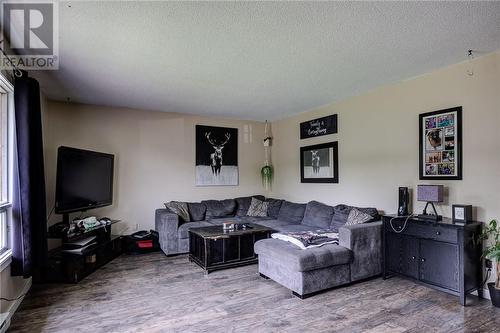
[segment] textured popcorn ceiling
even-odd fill
[[[479,55],[500,49],[500,2],[121,2],[72,2],[60,2],[60,71],[32,73],[41,80],[43,90],[50,98],[84,103],[262,120],[280,118],[361,93],[379,86],[425,73],[446,65],[466,60],[466,49],[477,49]]]

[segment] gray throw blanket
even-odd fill
[[[271,237],[277,239],[289,242],[303,249],[307,249],[322,246],[326,244],[338,244],[338,233],[327,231],[302,231],[300,232],[276,233],[272,233]]]

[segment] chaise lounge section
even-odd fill
[[[382,222],[378,221],[364,224],[344,226],[339,228],[339,244],[327,244],[320,247],[303,250],[293,244],[275,239],[260,240],[256,243],[254,250],[259,256],[258,269],[262,277],[269,278],[291,290],[294,295],[303,298],[313,295],[317,292],[380,275],[382,271]]]

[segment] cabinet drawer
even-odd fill
[[[456,228],[449,228],[440,226],[436,226],[431,224],[422,224],[409,221],[406,226],[405,230],[401,234],[417,237],[452,243],[458,243],[458,236]],[[401,230],[403,223],[399,222],[393,222],[394,227],[397,231]],[[386,230],[390,232],[394,232],[392,228],[388,222],[386,225]]]

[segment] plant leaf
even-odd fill
[[[484,256],[487,258],[493,260],[500,261],[500,249],[492,249]]]

